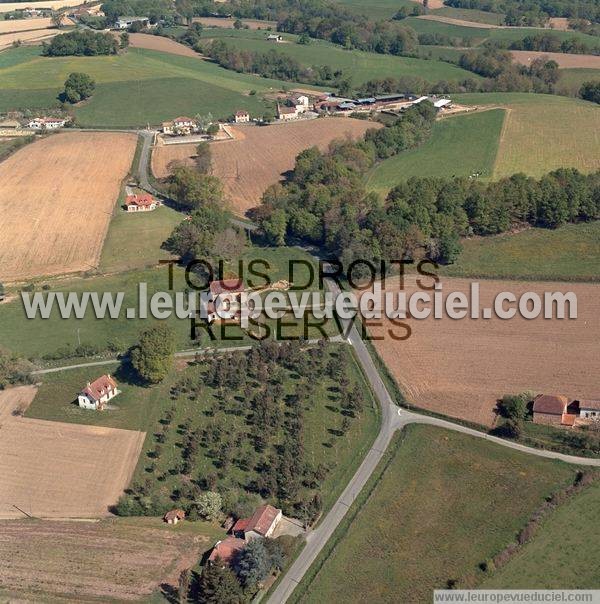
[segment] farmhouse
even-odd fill
[[[87,386],[78,394],[78,401],[79,407],[86,409],[102,410],[107,402],[117,396],[120,392],[114,379],[109,375],[104,375],[92,382],[88,382]]]
[[[233,534],[237,537],[242,536],[247,541],[256,538],[267,538],[272,535],[282,518],[282,510],[270,505],[264,505],[257,508],[250,518],[240,519],[235,523],[232,529]]]
[[[244,549],[246,544],[244,540],[236,537],[229,536],[215,544],[208,559],[208,563],[213,564],[217,563],[222,566],[231,565],[238,553]]]
[[[114,28],[121,30],[125,30],[129,28],[134,23],[138,22],[144,27],[149,25],[149,17],[127,16],[121,16],[117,21]]]
[[[130,194],[132,195],[127,195],[125,203],[127,212],[153,211],[160,205],[159,201],[154,199],[151,194]]]
[[[569,401],[566,396],[558,395],[553,395],[539,394],[534,398],[533,411],[533,419],[534,423],[558,426],[571,426],[575,425],[579,407],[579,401]]]
[[[297,111],[301,113],[308,111],[310,104],[309,99],[306,95],[297,93],[291,96],[290,99],[295,105]]]
[[[279,106],[281,105],[277,104],[277,109],[278,119],[283,121],[296,119],[299,115],[297,107]]]
[[[174,119],[175,120],[164,122],[162,124],[162,130],[164,134],[177,135],[188,135],[197,130],[197,123],[191,118],[182,116]]]
[[[248,310],[241,299],[241,294],[245,292],[245,287],[241,279],[228,279],[226,280],[214,281],[209,284],[208,303],[205,310],[207,322],[211,323],[216,320],[229,320],[241,318],[242,314]]]
[[[175,525],[181,520],[185,519],[185,512],[180,509],[174,509],[169,511],[164,515],[163,520],[168,524]]]
[[[235,113],[234,117],[236,123],[246,123],[250,122],[250,113],[244,110],[240,110]]]
[[[274,42],[278,43],[283,41],[283,37],[281,35],[275,34],[269,34],[266,39],[267,41]]]
[[[54,118],[38,117],[40,118],[35,118],[29,122],[28,121],[27,127],[31,129],[40,130],[53,130],[61,128],[65,126],[67,120],[60,118]]]

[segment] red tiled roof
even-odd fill
[[[244,116],[249,115],[249,112],[244,110],[238,110],[240,111],[236,111],[235,115],[238,116]]]
[[[174,119],[173,122],[192,122],[195,121],[191,118],[185,116],[181,116]]]
[[[285,106],[279,108],[279,113],[282,114],[287,114],[296,113],[296,108],[294,107],[289,107]]]
[[[214,296],[219,295],[222,293],[242,293],[245,289],[244,284],[242,279],[238,278],[234,278],[232,279],[228,279],[216,281],[212,281],[209,286],[211,294]]]
[[[133,194],[126,197],[126,206],[135,205],[139,207],[144,207],[149,206],[154,202],[154,198],[149,194]]]
[[[541,394],[535,397],[533,408],[534,413],[540,413],[558,415],[563,415],[565,412],[569,401],[565,396]]]
[[[108,375],[104,375],[84,387],[83,393],[91,397],[95,400],[98,400],[110,390],[113,390],[117,388],[116,382]]]
[[[237,553],[244,549],[246,542],[242,539],[231,537],[227,537],[223,540],[216,543],[208,559],[210,562],[214,562],[218,559],[227,564],[231,563]]]
[[[248,519],[238,519],[233,526],[232,529],[233,532],[243,532],[245,531],[250,519],[246,518]]]
[[[280,510],[270,505],[263,505],[256,509],[252,517],[248,519],[245,532],[253,531],[264,536],[268,532],[276,517],[280,512]]]

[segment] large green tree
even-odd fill
[[[206,565],[203,570],[198,585],[198,592],[196,597],[196,601],[201,604],[241,604],[244,600],[243,592],[240,585],[233,572],[229,567],[223,566],[217,562],[215,563]]]
[[[64,95],[67,101],[71,103],[76,103],[88,98],[93,94],[95,87],[95,82],[87,73],[75,72],[70,74],[65,82]]]
[[[141,377],[146,381],[150,383],[157,383],[163,380],[171,369],[173,363],[175,348],[175,337],[171,328],[164,324],[158,324],[157,326],[149,328],[142,333],[138,345],[131,350],[131,363]]]

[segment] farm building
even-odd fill
[[[256,538],[268,538],[272,535],[282,518],[282,510],[270,505],[264,505],[257,508],[250,518],[240,519],[235,523],[232,529],[233,534],[237,536],[242,536],[247,541]]]
[[[205,311],[207,321],[211,323],[216,320],[229,320],[241,318],[243,312],[247,312],[247,308],[245,308],[241,299],[241,294],[246,291],[242,279],[226,279],[228,280],[215,281],[211,282],[209,286],[208,302]]]
[[[562,425],[573,426],[577,415],[578,401],[569,401],[566,396],[558,395],[553,395],[539,394],[534,398],[533,411],[533,419],[534,423],[558,426]]]
[[[116,21],[115,28],[121,30],[125,30],[129,28],[134,23],[140,23],[144,27],[148,26],[150,22],[149,17],[131,16],[123,16]]]
[[[578,400],[579,408],[579,417],[585,419],[590,419],[600,421],[600,400]]]
[[[164,515],[163,520],[168,524],[176,525],[181,520],[185,519],[185,512],[180,509],[174,509],[169,511]]]
[[[54,118],[38,117],[40,118],[35,118],[29,122],[28,121],[27,127],[31,129],[40,130],[53,130],[61,128],[65,126],[67,120],[60,118]]]
[[[125,203],[127,212],[154,211],[160,204],[160,202],[156,200],[149,194],[130,194],[132,195],[127,195]]]
[[[274,42],[279,43],[283,41],[283,37],[281,35],[275,34],[268,34],[266,40],[270,42]]]
[[[232,564],[237,554],[243,550],[246,544],[244,540],[236,537],[229,536],[215,544],[208,559],[208,563],[213,564],[218,563],[223,566]]]
[[[244,110],[239,110],[234,114],[235,122],[238,123],[246,123],[250,122],[250,113]]]
[[[309,97],[303,94],[298,93],[291,96],[290,99],[295,106],[298,112],[304,112],[309,110],[310,106],[310,102]]]
[[[120,392],[114,379],[109,375],[104,375],[92,382],[88,382],[87,386],[79,393],[78,398],[79,407],[86,409],[102,410],[107,402],[117,396]]]

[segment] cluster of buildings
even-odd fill
[[[538,394],[534,399],[533,406],[533,419],[534,423],[556,426],[566,426],[570,427],[587,424],[591,421],[600,421],[600,400],[569,399],[561,395]]]
[[[32,130],[41,131],[56,130],[64,127],[70,119],[62,117],[50,117],[42,116],[40,117],[36,117],[24,123],[18,119],[7,119],[0,121],[0,129],[9,130],[20,130],[24,128]]]
[[[208,563],[212,564],[231,565],[239,554],[252,539],[272,537],[283,516],[281,510],[267,504],[257,508],[250,518],[237,520],[230,530],[230,535],[216,543],[209,556]]]
[[[309,97],[300,93],[296,93],[287,98],[284,104],[277,103],[277,116],[279,120],[284,121],[297,119],[310,110],[312,106]]]
[[[417,105],[425,101],[430,101],[438,111],[446,110],[452,107],[452,103],[451,99],[441,97],[417,95],[406,93],[395,93],[354,99],[348,98],[343,98],[326,95],[319,97],[315,103],[315,110],[326,113],[351,112],[369,112],[373,111],[397,113],[405,110],[412,106]]]
[[[192,118],[184,116],[180,116],[171,121],[162,122],[162,130],[163,134],[179,136],[189,135],[200,131],[198,123]]]

